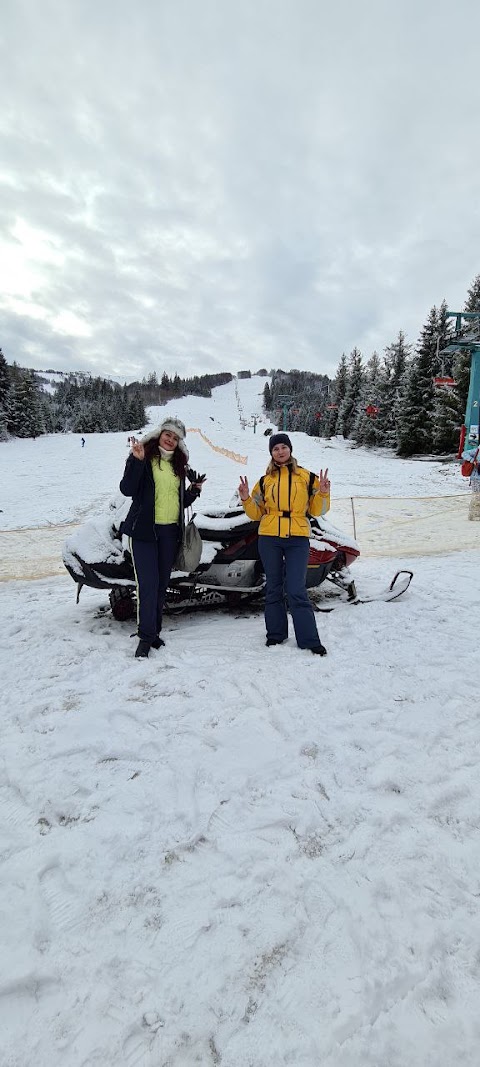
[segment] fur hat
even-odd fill
[[[184,423],[178,417],[166,417],[159,426],[145,434],[141,441],[144,445],[150,441],[160,437],[161,433],[165,430],[175,433],[179,437],[178,446],[188,458],[189,454],[185,441],[186,431]]]
[[[269,441],[269,450],[272,455],[272,451],[275,446],[282,444],[286,445],[292,453],[292,444],[290,439],[287,434],[283,432],[279,432],[270,436]]]

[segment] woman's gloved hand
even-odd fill
[[[206,480],[206,474],[201,474],[197,473],[194,469],[188,468],[186,472],[190,482],[191,482],[191,487],[196,489],[200,493],[202,489],[203,485]]]

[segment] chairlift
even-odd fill
[[[436,389],[446,388],[448,389],[456,387],[458,383],[453,377],[447,376],[438,376],[433,378],[433,383]]]
[[[449,346],[440,353],[439,345],[440,343],[440,335],[437,336],[436,356],[438,365],[439,356],[442,355],[441,374],[433,378],[433,384],[436,389],[448,389],[456,387],[457,381],[449,375],[445,375],[445,369],[443,357],[446,351],[450,350],[452,346]]]

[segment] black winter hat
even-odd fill
[[[276,445],[283,444],[287,446],[292,453],[292,444],[290,439],[286,433],[281,432],[276,434],[271,435],[269,439],[269,450],[271,455],[273,449]]]

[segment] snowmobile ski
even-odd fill
[[[398,570],[394,576],[389,586],[385,589],[381,590],[377,593],[361,596],[356,593],[354,595],[347,598],[338,597],[336,604],[322,607],[314,603],[314,611],[327,613],[335,609],[338,604],[361,604],[378,601],[388,602],[397,599],[404,594],[409,587],[413,577],[413,572],[409,570]]]
[[[378,593],[365,596],[357,596],[352,603],[367,603],[371,601],[391,601],[396,599],[403,595],[409,587],[413,576],[413,572],[409,570],[398,570],[394,576],[388,588],[383,590]]]

